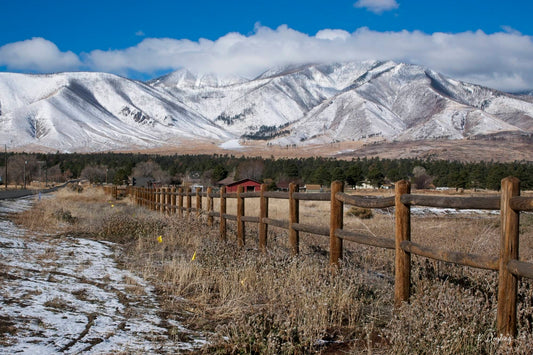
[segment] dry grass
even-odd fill
[[[393,251],[345,243],[345,254],[340,270],[333,274],[328,264],[329,238],[301,234],[301,256],[290,257],[286,232],[270,227],[268,253],[258,252],[256,229],[247,225],[246,248],[238,249],[232,231],[227,242],[219,240],[217,226],[209,228],[201,221],[164,215],[132,206],[127,200],[109,203],[98,191],[87,189],[81,194],[65,191],[36,205],[32,212],[38,219],[31,219],[24,213],[18,220],[33,227],[48,223],[46,230],[115,241],[122,244],[119,262],[150,281],[155,286],[165,313],[180,320],[188,327],[212,333],[204,352],[227,353],[388,353],[491,354],[528,353],[533,346],[533,286],[530,280],[521,280],[519,292],[519,337],[513,341],[497,337],[495,330],[497,273],[457,266],[413,256],[412,293],[411,302],[395,312],[393,308]],[[499,216],[412,217],[413,241],[452,250],[495,255],[499,244]],[[393,237],[393,211],[384,210],[365,220],[351,216],[344,216],[345,228],[384,237]],[[328,203],[301,201],[301,222],[328,226]],[[521,255],[524,260],[533,260],[533,215],[524,214],[521,220]],[[271,200],[270,218],[287,219],[288,200]],[[246,200],[247,215],[256,215],[258,199]],[[74,219],[69,223],[54,212],[69,213]],[[236,207],[228,201],[228,213],[235,214]],[[131,287],[138,287],[132,279]],[[235,225],[228,221],[231,230]]]

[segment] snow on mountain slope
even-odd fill
[[[65,73],[49,75],[31,75],[0,73],[0,138],[11,146],[38,145],[63,150],[98,150],[151,147],[167,144],[178,144],[184,139],[203,139],[213,141],[232,141],[239,137],[285,144],[329,143],[335,141],[365,139],[376,136],[388,140],[414,140],[440,138],[457,139],[507,132],[529,135],[533,133],[533,100],[530,96],[509,94],[452,79],[423,67],[389,61],[358,62],[302,65],[273,68],[252,79],[229,75],[199,74],[183,69],[145,83],[134,81],[110,74],[96,73]]]
[[[224,140],[233,137],[217,125],[191,110],[166,92],[162,92],[146,84],[125,79],[111,74],[93,73],[66,73],[51,75],[31,75],[3,73],[0,77],[0,100],[1,108],[0,123],[3,128],[0,134],[0,139],[9,142],[11,146],[34,144],[61,150],[98,150],[157,146],[168,140],[176,141],[176,137],[189,138],[202,137],[215,140]]]
[[[312,109],[336,94],[346,86],[351,85],[355,79],[365,73],[378,62],[370,62],[324,65],[309,65],[303,66],[274,68],[265,72],[256,78],[245,82],[236,79],[226,82],[225,86],[216,85],[210,86],[203,81],[201,75],[196,76],[190,72],[178,71],[175,76],[169,76],[150,82],[154,86],[172,93],[175,97],[184,102],[206,117],[212,120],[234,134],[252,133],[258,131],[261,126],[277,127],[292,123],[303,116]]]
[[[401,133],[404,128],[404,124],[394,113],[379,105],[362,97],[356,92],[351,90],[338,95],[310,111],[307,116],[290,127],[293,135],[280,139],[280,143],[289,143],[304,142],[308,140],[315,142],[329,143],[333,141],[354,140],[377,136],[384,136],[391,137]]]
[[[177,98],[208,118],[221,125],[234,134],[256,139],[274,137],[275,142],[295,144],[301,144],[309,140],[314,143],[344,140],[356,140],[369,137],[378,136],[388,139],[463,138],[479,134],[490,134],[503,131],[518,132],[522,131],[529,132],[533,129],[533,104],[529,101],[491,89],[450,79],[429,69],[418,66],[392,62],[367,61],[360,62],[291,66],[271,69],[249,81],[234,80],[222,85],[210,85],[194,74],[180,72],[171,80],[154,81],[158,88],[169,91]]]

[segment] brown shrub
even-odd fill
[[[347,216],[351,216],[356,217],[362,219],[369,219],[373,217],[373,213],[371,209],[354,206],[352,206],[346,213]]]

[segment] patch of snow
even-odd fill
[[[245,148],[241,145],[240,144],[238,139],[234,139],[225,142],[219,145],[220,148],[227,149],[240,149]]]
[[[113,258],[113,243],[70,237],[53,237],[31,233],[21,229],[5,218],[6,214],[25,209],[31,205],[33,198],[0,201],[0,264],[3,272],[0,299],[2,321],[9,331],[3,333],[1,353],[9,354],[20,353],[34,354],[77,353],[101,354],[106,353],[174,353],[185,350],[190,351],[205,345],[205,338],[186,329],[176,321],[169,319],[162,320],[159,314],[159,307],[154,290],[147,282],[128,271],[119,268]],[[173,340],[169,334],[169,327],[180,334],[179,339],[191,339],[187,341]]]

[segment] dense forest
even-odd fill
[[[238,157],[231,155],[169,155],[106,153],[75,154],[30,154],[9,152],[0,162],[0,175],[5,182],[5,161],[8,166],[8,182],[21,185],[25,175],[26,181],[58,181],[75,178],[85,178],[97,183],[109,182],[118,184],[131,183],[131,176],[150,176],[165,183],[178,184],[184,181],[195,179],[207,185],[229,176],[235,179],[250,178],[275,184],[284,184],[294,181],[304,184],[308,183],[328,185],[335,180],[345,181],[349,185],[357,185],[365,182],[377,187],[395,182],[401,179],[410,179],[418,188],[437,187],[499,189],[501,179],[511,175],[520,178],[522,189],[533,189],[533,162],[516,162],[508,163],[486,162],[464,162],[435,160],[366,158],[349,160],[340,160],[329,158],[302,158],[282,159],[250,157]]]

